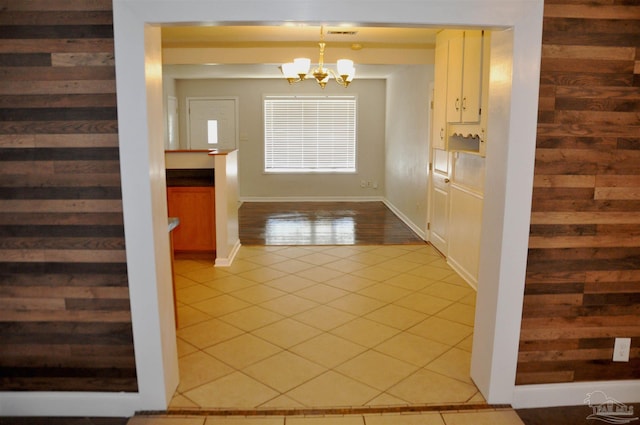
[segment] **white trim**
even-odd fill
[[[116,84],[118,111],[118,128],[123,211],[127,265],[138,391],[140,395],[136,410],[157,410],[166,408],[179,383],[177,350],[174,315],[169,314],[174,308],[171,273],[170,247],[167,220],[166,182],[163,144],[159,143],[163,136],[163,95],[160,27],[145,24],[132,2],[113,1],[114,30],[114,50],[118,58],[116,66]],[[66,407],[67,416],[79,416],[78,410],[85,410],[75,402]]]
[[[515,386],[512,404],[513,408],[530,408],[564,406],[572,406],[583,405],[588,393],[595,391],[602,391],[608,396],[622,403],[640,403],[640,380],[630,380],[626,381],[601,381],[532,385],[521,385]]]
[[[81,416],[104,417],[131,417],[141,405],[141,398],[139,393],[67,392],[0,392],[0,416]]]
[[[242,197],[240,202],[373,202],[377,201],[384,202],[384,198],[380,196],[360,197],[351,197],[347,196],[343,197],[331,196],[321,196],[303,197],[297,196],[295,197]]]
[[[215,267],[227,267],[231,266],[241,246],[241,244],[239,240],[238,239],[234,245],[228,257],[216,257],[215,262]]]
[[[421,229],[414,223],[403,213],[392,204],[386,197],[383,201],[386,206],[406,225],[423,240],[426,241],[427,237],[426,233]]]
[[[469,286],[470,286],[477,292],[478,283],[476,278],[472,275],[463,267],[455,260],[448,256],[447,255],[446,260],[448,265],[459,275],[464,279]]]
[[[427,210],[425,226],[425,241],[431,242],[433,238],[433,234],[430,227],[432,218],[434,183],[433,179],[434,167],[433,163],[434,161],[434,144],[432,127],[433,129],[434,101],[434,89],[435,91],[434,81],[430,81],[428,88],[428,106],[430,104],[428,116],[429,123],[428,127],[429,131],[428,140],[428,153],[429,157],[428,164],[427,202]]]
[[[166,339],[172,334],[170,322],[162,314],[166,300],[157,293],[159,276],[155,267],[165,258],[158,253],[169,245],[166,230],[166,205],[152,208],[161,199],[164,165],[160,132],[156,135],[156,122],[162,128],[162,84],[154,83],[162,74],[158,67],[146,67],[145,54],[152,63],[160,54],[160,30],[148,32],[149,23],[222,22],[371,22],[392,26],[412,25],[489,27],[496,30],[492,37],[492,76],[490,97],[487,154],[487,186],[492,188],[485,196],[479,277],[479,286],[472,358],[472,377],[490,404],[511,403],[514,390],[530,219],[539,90],[543,0],[405,0],[371,2],[363,0],[342,1],[338,9],[308,0],[214,0],[114,0],[114,20],[118,119],[124,212],[135,349],[140,392],[139,410],[165,409],[173,391],[177,362],[166,348]],[[78,403],[68,404],[67,414],[72,415],[79,409]],[[145,32],[154,45],[151,49],[145,48]],[[156,98],[160,107],[156,114],[155,102],[146,102]]]

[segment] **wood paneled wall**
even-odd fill
[[[640,4],[635,0],[545,0],[539,114],[533,201],[524,307],[517,378],[517,384],[636,379],[640,379]],[[632,337],[631,361],[627,363],[612,363],[614,337]]]
[[[112,0],[0,0],[0,391],[137,391],[124,239],[117,128],[112,15]]]

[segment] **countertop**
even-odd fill
[[[219,155],[226,155],[236,150],[237,149],[211,149],[208,151],[208,155],[212,156]]]

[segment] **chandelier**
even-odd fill
[[[319,48],[320,48],[318,66],[310,72],[311,62],[309,58],[297,58],[292,62],[282,64],[281,69],[284,76],[290,84],[306,80],[309,76],[313,76],[323,90],[330,78],[332,78],[339,84],[346,88],[354,78],[355,72],[353,61],[348,59],[341,59],[336,62],[337,72],[324,67],[324,52],[326,44],[324,41],[324,32],[321,26]]]

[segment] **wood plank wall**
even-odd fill
[[[640,3],[636,0],[545,0],[538,131],[532,214],[525,295],[517,379],[517,384],[636,379],[640,379]],[[612,363],[614,337],[632,337],[631,361],[627,363]]]
[[[111,0],[0,0],[0,391],[137,391],[124,238],[118,148],[112,14]]]

